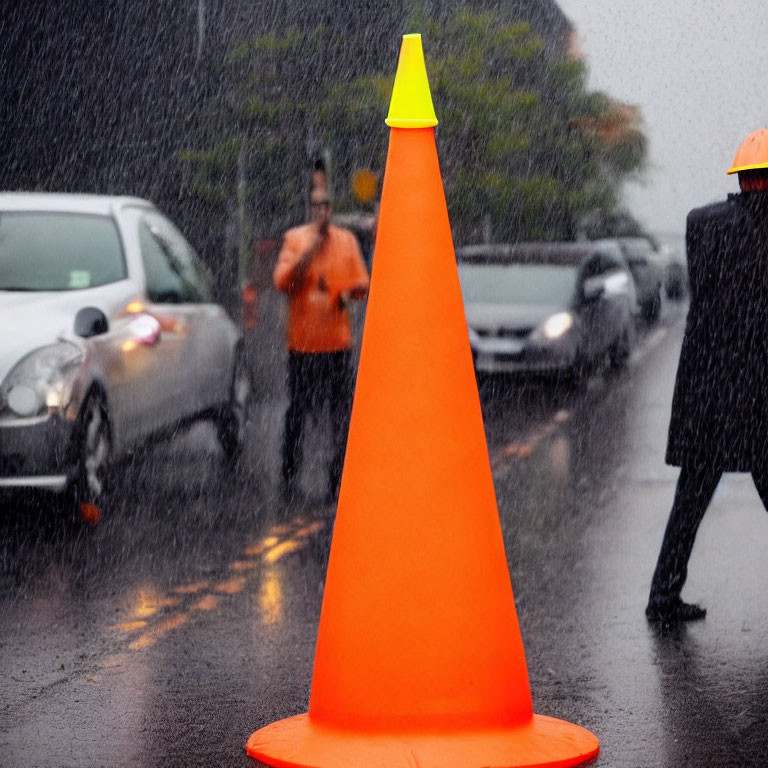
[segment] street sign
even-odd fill
[[[377,191],[377,178],[375,174],[367,168],[358,169],[352,174],[351,183],[353,194],[356,200],[361,203],[366,203],[372,201],[376,195]]]

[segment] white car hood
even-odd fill
[[[96,301],[92,290],[60,292],[26,292],[0,291],[0,383],[19,360],[37,348],[56,343],[62,337],[72,338],[75,314],[84,306],[99,306],[100,302]]]

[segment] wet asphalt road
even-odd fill
[[[121,471],[114,500],[96,528],[71,528],[54,519],[48,498],[5,504],[0,526],[0,766],[250,766],[243,744],[256,727],[306,709],[333,511],[320,502],[326,446],[322,425],[311,427],[303,479],[306,495],[287,508],[277,495],[278,446],[284,400],[279,385],[279,353],[272,349],[259,373],[245,475],[233,478],[222,469],[211,429],[203,424],[185,436],[142,453]],[[626,372],[607,379],[598,376],[576,395],[541,387],[483,388],[484,413],[502,523],[536,711],[578,722],[601,738],[600,766],[768,766],[768,575],[768,520],[748,476],[728,474],[717,492],[694,549],[686,596],[709,607],[707,620],[661,636],[647,626],[642,609],[678,473],[663,463],[667,421],[682,330],[681,308],[668,307],[661,326],[646,333]]]

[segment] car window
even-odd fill
[[[517,263],[503,264],[463,264],[459,263],[459,274],[464,302],[493,303],[509,303],[539,305],[566,304],[570,302],[575,290],[577,267],[568,265],[536,264],[521,264]]]
[[[158,303],[182,303],[188,301],[188,290],[181,275],[169,259],[167,254],[161,243],[151,231],[146,222],[142,221],[139,224],[139,240],[145,275],[147,296],[152,301]]]
[[[210,301],[210,292],[207,280],[196,263],[194,254],[188,244],[164,222],[153,221],[154,217],[146,216],[139,222],[139,237],[146,278],[148,296],[152,301],[160,303],[197,303]]]
[[[636,263],[641,264],[646,263],[651,255],[651,248],[649,243],[643,240],[622,241],[621,246],[629,263]]]
[[[197,302],[211,302],[211,281],[208,272],[189,243],[172,223],[164,217],[158,214],[146,216],[151,231],[161,244],[166,252],[170,261],[187,285],[190,292],[190,301]]]
[[[595,255],[584,264],[582,276],[584,280],[604,274],[608,269],[607,263],[605,259],[599,255]]]
[[[83,289],[109,284],[126,278],[127,274],[121,241],[115,222],[111,217],[82,214],[43,212],[0,212],[0,289],[19,291],[62,291]]]

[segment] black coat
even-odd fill
[[[679,466],[692,463],[703,464],[726,471],[746,472],[765,465],[768,460],[768,237],[768,193],[729,195],[728,200],[691,211],[687,220],[686,243],[690,282],[690,304],[675,385],[666,458],[667,463]]]

